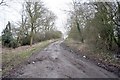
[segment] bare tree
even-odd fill
[[[3,0],[0,1],[0,6],[5,5],[7,6],[6,2]]]
[[[4,2],[4,0],[2,0],[0,3],[1,6]]]
[[[43,16],[45,17],[44,24],[44,29],[45,31],[49,31],[49,30],[53,29],[55,22],[56,17],[54,13],[52,11],[46,10],[46,14]]]
[[[26,2],[26,12],[27,12],[30,25],[30,44],[32,47],[33,38],[34,34],[34,30],[39,26],[36,26],[36,22],[37,23],[39,18],[41,18],[43,11],[44,13],[44,8],[42,2]]]

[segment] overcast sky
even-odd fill
[[[8,21],[15,22],[19,21],[20,19],[21,8],[22,10],[21,2],[24,0],[5,0],[5,2],[6,2],[8,6],[0,6],[0,33],[1,33]],[[73,1],[71,0],[42,0],[47,8],[49,8],[49,10],[53,11],[57,16],[56,25],[57,29],[61,31],[65,32],[65,29],[64,28],[67,21],[67,14],[63,11],[65,10],[69,10],[70,8],[70,3]],[[108,0],[97,0],[100,1],[110,1]],[[85,2],[88,0],[79,0]],[[38,0],[32,0],[35,1],[40,1]],[[110,0],[113,1],[115,0]],[[120,0],[117,0],[119,1],[120,1]]]
[[[5,7],[7,6],[0,6],[0,31],[1,33],[4,28],[5,28],[5,24],[6,25],[8,21],[15,22],[19,21],[20,19],[20,15],[22,7],[20,3],[22,2],[22,0],[18,1],[19,0],[7,0],[7,4],[10,6]],[[49,10],[53,11],[57,16],[56,25],[57,29],[61,31],[65,32],[64,26],[65,28],[64,24],[65,25],[67,21],[67,15],[64,11],[64,10],[68,10],[69,8],[68,4],[70,4],[71,0],[42,0],[47,8],[49,8]]]

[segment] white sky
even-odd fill
[[[0,6],[0,36],[3,29],[4,29],[6,24],[7,24],[8,21],[14,22],[18,22],[16,21],[20,20],[20,16],[21,8],[22,8],[20,3],[24,0],[5,0],[9,6],[8,7],[4,6]],[[54,12],[57,16],[58,17],[56,21],[56,26],[58,29],[59,30],[65,32],[65,29],[64,28],[67,21],[67,14],[64,14],[66,13],[62,10],[69,10],[70,6],[68,5],[70,4],[72,0],[42,0],[47,8],[48,8]],[[79,0],[85,2],[88,0]],[[103,0],[97,0],[100,1],[105,1]],[[113,1],[115,0],[110,0]],[[108,0],[104,0],[106,1]],[[120,0],[117,0],[119,1],[120,1]]]
[[[49,10],[53,11],[57,16],[56,25],[57,29],[63,32],[65,32],[64,25],[66,24],[67,20],[67,14],[62,10],[68,10],[69,8],[68,4],[70,4],[71,0],[42,0],[47,8],[49,8]],[[19,2],[16,0],[6,0],[8,5],[9,5],[8,7],[0,6],[0,32],[3,32],[1,31],[5,28],[5,24],[6,25],[8,21],[15,22],[16,22],[20,20],[20,16],[21,8],[22,8],[20,2],[21,4],[20,0]]]

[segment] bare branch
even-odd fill
[[[7,6],[9,6],[5,3],[7,2],[3,2],[5,1],[3,0],[0,2],[0,6],[4,6],[2,5]]]
[[[1,6],[4,2],[4,0],[2,0],[0,3]]]

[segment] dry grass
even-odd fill
[[[117,62],[118,64],[118,60],[115,59],[113,55],[113,52],[109,51],[105,50],[107,51],[96,49],[95,46],[94,48],[92,44],[92,46],[86,43],[81,43],[72,39],[67,39],[67,41],[66,39],[64,43],[68,46],[79,51],[83,54],[87,56],[92,56],[98,58],[99,60],[99,57],[101,61],[102,60],[108,61],[112,63],[113,61],[114,63]],[[91,55],[89,55],[89,54],[90,54]]]
[[[35,44],[31,47],[29,46],[25,46],[19,47],[15,49],[11,49],[5,48],[2,49],[2,70],[3,76],[5,74],[16,66],[20,64],[30,57],[35,51],[39,50],[39,51],[46,47],[47,46],[51,43],[57,40],[48,40],[46,41],[45,41]]]
[[[120,68],[120,63],[119,59],[117,59],[113,56],[114,52],[106,50],[107,51],[103,50],[100,50],[95,48],[94,45],[90,45],[86,43],[79,43],[79,42],[72,39],[66,39],[64,43],[65,45],[72,49],[74,50],[72,51],[77,51],[80,55],[85,56],[90,59],[98,63],[99,63],[103,64],[107,66],[106,68],[111,67],[109,68],[113,68],[113,70],[111,69],[110,71],[114,72],[114,70],[118,70],[116,71],[117,73]]]

